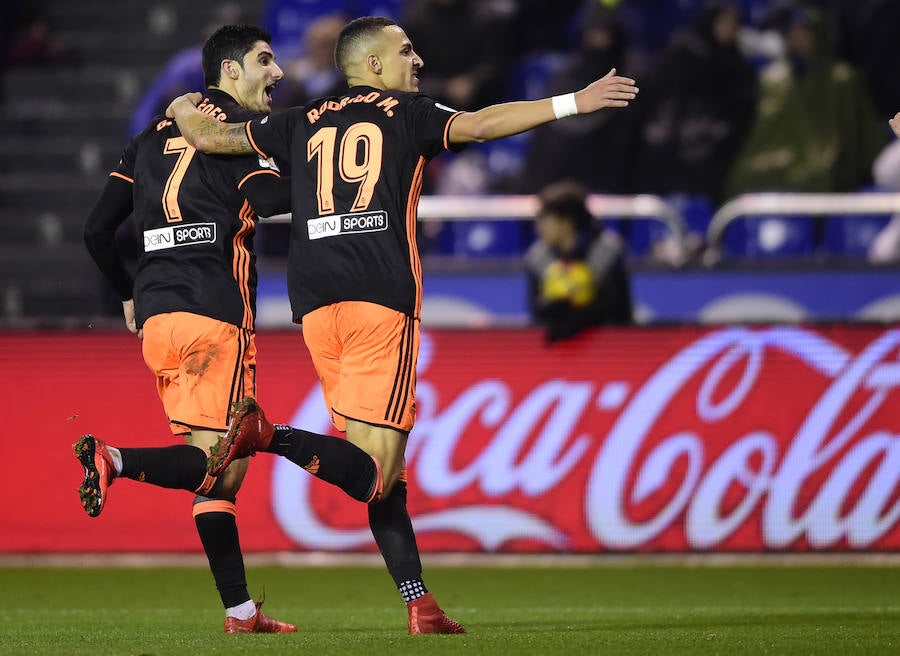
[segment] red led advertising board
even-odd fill
[[[872,325],[668,327],[599,330],[548,347],[537,330],[424,330],[418,370],[418,419],[407,448],[410,511],[422,551],[591,553],[634,552],[891,551],[900,547],[900,330]],[[191,494],[117,479],[101,517],[88,519],[77,501],[81,470],[70,449],[79,435],[90,432],[116,446],[164,446],[174,443],[136,338],[125,333],[50,332],[0,335],[0,360],[3,370],[5,484],[9,493],[0,553],[182,552],[199,550],[191,516]],[[236,506],[245,551],[374,551],[365,508],[287,461],[266,453],[255,456]],[[259,398],[270,419],[323,433],[332,431],[313,370],[298,330],[259,333]]]

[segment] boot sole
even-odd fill
[[[234,450],[236,435],[241,425],[248,415],[257,408],[256,403],[251,403],[248,398],[234,404],[232,424],[234,435],[228,438],[229,430],[210,451],[210,455],[207,460],[207,471],[214,476],[220,476],[235,458],[231,457]]]
[[[88,516],[95,517],[99,515],[102,509],[102,492],[99,484],[100,476],[95,463],[95,442],[91,435],[84,435],[73,446],[74,453],[84,468],[84,479],[78,490],[81,504]]]

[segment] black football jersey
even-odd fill
[[[360,86],[349,89],[346,95],[325,98],[266,117],[254,119],[247,124],[247,135],[262,159],[291,161],[292,221],[288,268],[288,288],[295,321],[320,306],[342,301],[369,301],[418,317],[421,309],[422,284],[421,265],[416,243],[417,208],[426,162],[449,147],[448,131],[457,113],[424,95]]]
[[[253,239],[257,216],[240,189],[244,181],[257,174],[278,174],[274,163],[255,156],[240,157],[205,155],[196,151],[181,135],[175,122],[160,115],[129,143],[116,169],[111,174],[133,182],[134,215],[142,246],[134,284],[134,300],[138,326],[155,314],[180,311],[198,314],[250,329],[254,326],[257,280]],[[242,108],[228,93],[209,88],[198,108],[221,121],[244,122],[260,114]]]

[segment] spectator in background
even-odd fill
[[[870,92],[879,117],[888,118],[900,107],[900,40],[897,33],[900,26],[900,3],[895,0],[831,0],[835,23],[838,27],[838,49],[841,55],[859,71]]]
[[[421,58],[428,63],[420,83],[421,91],[458,110],[465,110],[486,106],[505,99],[503,85],[508,68],[507,53],[507,40],[508,24],[494,8],[494,3],[471,0],[411,0],[402,22],[411,40],[421,48]]]
[[[10,40],[4,42],[9,44],[5,64],[11,68],[63,66],[80,63],[80,57],[76,50],[62,40],[53,29],[42,8],[32,4],[14,3],[5,9],[14,21]],[[11,28],[4,26],[4,32]]]
[[[13,36],[18,30],[22,22],[26,3],[22,0],[8,0],[0,5],[0,38],[2,38],[4,44],[9,44]],[[3,63],[5,64],[6,57],[3,57]]]
[[[630,112],[600,113],[575,116],[570,120],[545,124],[534,131],[527,152],[526,161],[519,179],[510,185],[518,192],[529,193],[559,180],[575,180],[594,192],[627,193],[630,189],[630,163],[636,127],[635,114]],[[555,95],[570,89],[586,86],[599,72],[622,66],[627,46],[626,34],[616,12],[595,2],[587,14],[578,49],[548,85],[547,95]]]
[[[868,258],[870,262],[881,264],[891,264],[900,262],[900,212],[892,216],[890,222],[877,234],[869,249]],[[894,140],[880,153],[873,166],[873,175],[875,183],[879,188],[896,193],[900,192],[900,140]],[[891,122],[891,126],[898,137],[900,137],[900,112]]]
[[[540,209],[536,219],[537,240],[524,256],[529,283],[530,307],[534,322],[545,327],[547,340],[551,342],[573,336],[590,326],[603,325],[624,325],[633,323],[633,315],[629,276],[626,268],[624,246],[618,234],[601,226],[587,208],[587,194],[584,187],[574,182],[565,181],[546,187],[540,194]]]
[[[398,19],[407,0],[265,0],[263,12],[263,23],[273,36],[272,46],[285,60],[303,56],[304,36],[312,23],[323,16],[338,13],[348,17],[369,15],[382,16]]]
[[[227,2],[217,6],[210,22],[204,27],[201,40],[197,43],[179,51],[170,58],[156,78],[150,84],[137,102],[129,122],[129,138],[141,132],[153,117],[164,112],[171,98],[187,92],[205,88],[202,65],[202,54],[203,42],[221,26],[243,23],[243,11],[237,2]]]
[[[340,32],[347,19],[342,13],[335,13],[322,16],[313,20],[303,36],[303,54],[284,62],[285,78],[273,100],[274,109],[278,110],[294,106],[302,106],[312,99],[328,96],[339,95],[348,88],[346,81],[334,65],[334,52]]]
[[[786,57],[775,61],[763,70],[756,121],[730,174],[725,190],[729,196],[751,191],[780,190],[811,192],[836,192],[856,190],[870,180],[872,163],[885,141],[871,100],[857,73],[847,64],[836,60],[829,36],[828,25],[820,11],[801,3],[791,3],[779,9],[772,18],[785,39]]]
[[[758,86],[756,72],[738,49],[737,38],[741,20],[740,8],[734,0],[710,0],[699,10],[691,29],[677,34],[662,57],[646,90],[648,94],[640,105],[641,124],[634,175],[634,190],[643,193],[686,193],[705,197],[714,202],[721,201],[726,175],[752,124]]]
[[[570,50],[574,25],[577,19],[577,14],[584,4],[584,0],[555,0],[551,2],[544,0],[519,0],[515,4],[514,10],[512,30],[516,37],[510,45],[518,55],[536,51],[565,51]],[[619,3],[606,0],[607,5]],[[590,0],[595,3],[600,0]]]
[[[0,4],[0,43],[6,44],[10,44],[13,37],[19,29],[24,11],[25,2],[22,0],[9,0]],[[0,102],[4,102],[7,85],[5,81],[6,72],[9,67],[9,58],[8,45],[6,45],[6,56],[0,57]]]

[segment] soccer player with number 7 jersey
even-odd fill
[[[200,151],[223,154],[252,154],[290,163],[292,182],[292,225],[288,267],[288,286],[294,320],[300,323],[335,427],[380,463],[383,480],[381,501],[368,505],[370,528],[407,607],[409,633],[465,633],[461,625],[445,615],[425,586],[417,545],[406,505],[405,445],[415,419],[415,383],[422,290],[421,264],[416,245],[417,208],[425,164],[442,151],[509,136],[570,115],[628,105],[638,92],[634,80],[616,75],[614,70],[578,92],[535,101],[504,103],[473,112],[457,112],[418,92],[419,73],[424,64],[401,27],[386,17],[362,17],[345,25],[335,50],[335,62],[350,85],[345,95],[324,98],[237,126],[219,123],[198,111],[199,94],[187,94],[172,101],[166,115],[175,118],[185,138]],[[210,460],[212,472],[258,450],[277,452],[291,439],[291,428],[268,424],[259,406],[250,401],[240,407]]]
[[[88,516],[97,518],[108,505],[110,487],[119,477],[195,493],[192,514],[225,608],[225,633],[291,633],[297,627],[265,615],[249,596],[237,529],[235,499],[247,469],[247,460],[238,460],[210,475],[207,471],[208,451],[226,430],[234,403],[256,395],[256,352],[254,331],[256,274],[253,239],[258,212],[265,216],[289,210],[290,182],[280,177],[275,161],[257,156],[219,157],[200,154],[183,138],[173,120],[159,116],[129,143],[86,222],[85,241],[90,254],[121,297],[128,330],[144,338],[140,348],[153,375],[173,433],[188,443],[153,448],[116,448],[89,434],[80,437],[73,449],[85,472],[78,494]],[[282,77],[267,31],[252,24],[220,27],[205,43],[202,58],[207,90],[199,109],[216,121],[243,121],[270,113],[272,90]],[[341,488],[356,500],[370,502],[381,493],[377,461],[356,446],[335,436],[305,433],[299,457],[314,449],[324,462],[309,472]],[[116,230],[132,213],[142,238],[141,256],[134,279],[126,268],[114,242]]]

